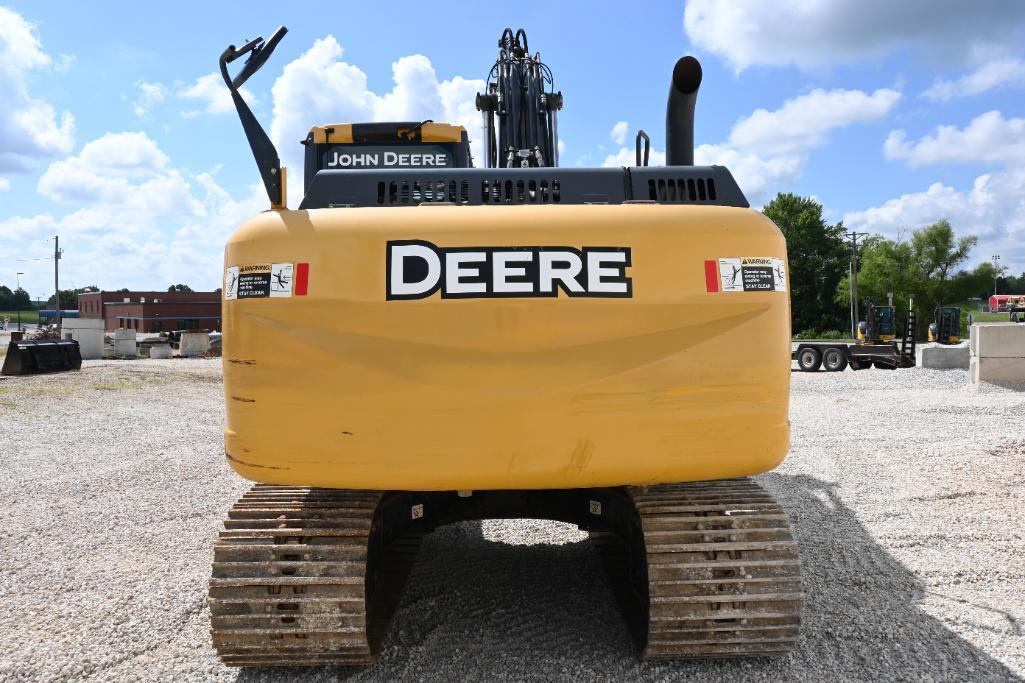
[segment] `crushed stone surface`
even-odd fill
[[[466,523],[440,528],[427,537],[377,664],[367,668],[233,670],[219,664],[209,642],[206,589],[215,534],[228,507],[249,485],[228,469],[222,450],[223,396],[219,359],[87,361],[80,372],[0,379],[0,494],[7,524],[0,577],[0,680],[314,680],[766,680],[1021,680],[1025,667],[1025,386],[969,385],[966,371],[921,369],[792,375],[792,452],[777,470],[757,478],[788,509],[800,544],[807,601],[799,646],[786,658],[641,663],[586,535],[569,525],[535,520]]]

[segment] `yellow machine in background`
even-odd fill
[[[859,322],[857,330],[857,339],[860,344],[891,344],[896,338],[895,310],[893,305],[877,305],[870,302],[867,308],[866,320]]]
[[[271,39],[226,50],[221,65],[274,206],[234,232],[225,250],[223,355],[227,412],[225,455],[236,472],[259,483],[234,506],[217,543],[210,592],[213,642],[224,662],[233,665],[299,665],[372,662],[422,535],[439,525],[466,519],[537,517],[571,522],[589,530],[607,559],[615,585],[644,614],[637,631],[646,657],[735,656],[787,652],[796,639],[803,598],[796,547],[785,515],[773,498],[745,476],[766,472],[783,460],[789,445],[790,318],[785,243],[779,229],[749,206],[725,167],[693,167],[693,107],[702,72],[696,60],[684,57],[675,66],[667,113],[668,167],[639,165],[626,169],[558,169],[555,117],[562,95],[547,90],[551,72],[527,49],[526,34],[505,31],[489,85],[476,101],[485,118],[485,168],[472,168],[464,130],[430,122],[314,127],[307,139],[305,199],[297,211],[285,209],[278,155],[237,91],[285,34],[281,28]],[[230,78],[225,66],[245,53],[250,55],[238,78]]]
[[[960,340],[959,336],[961,308],[952,306],[937,306],[934,313],[934,319],[928,329],[928,341],[948,345],[958,344]]]

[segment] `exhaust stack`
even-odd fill
[[[666,166],[694,165],[694,113],[697,94],[702,78],[702,70],[698,59],[688,55],[678,60],[674,68],[667,104],[666,123]]]

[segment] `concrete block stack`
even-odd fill
[[[62,322],[62,332],[65,339],[70,338],[78,342],[82,360],[102,359],[104,347],[104,319],[76,318],[64,318]]]
[[[970,375],[972,383],[989,382],[1006,382],[1025,383],[1025,324],[1003,323],[974,323],[972,327],[970,341]]]
[[[136,336],[136,330],[120,328],[114,331],[114,356],[120,358],[134,358],[138,356]]]
[[[165,343],[166,344],[154,344],[150,346],[149,353],[149,357],[152,359],[170,359],[172,356],[172,350],[170,345]]]
[[[179,352],[180,357],[186,358],[191,357],[203,357],[210,348],[210,337],[208,333],[202,332],[183,332],[180,339]]]
[[[970,351],[968,342],[963,342],[955,345],[943,345],[932,343],[919,346],[917,350],[917,364],[921,367],[935,369],[970,369]]]

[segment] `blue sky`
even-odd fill
[[[682,54],[696,54],[705,68],[697,119],[698,162],[729,165],[755,206],[786,190],[817,197],[833,220],[894,238],[946,216],[960,233],[980,236],[973,262],[998,254],[1013,274],[1025,268],[1025,2],[942,2],[934,0],[838,2],[815,0],[783,6],[750,0],[647,3],[633,11],[620,2],[523,2],[504,12],[473,2],[445,2],[443,11],[424,11],[422,3],[390,10],[383,25],[380,3],[177,3],[173,10],[149,3],[31,3],[0,0],[0,152],[0,284],[14,285],[16,270],[32,296],[47,296],[52,286],[51,262],[36,259],[52,251],[52,235],[61,234],[63,285],[158,289],[182,281],[198,289],[218,286],[222,243],[236,225],[266,204],[249,151],[215,70],[225,45],[287,25],[290,31],[268,64],[247,86],[255,110],[293,168],[300,157],[299,141],[308,125],[344,121],[430,118],[464,123],[475,138],[479,125],[472,99],[495,57],[497,37],[505,26],[526,28],[533,51],[541,51],[567,101],[560,117],[564,165],[615,164],[632,157],[632,136],[639,127],[650,132],[656,152],[663,149],[665,100],[672,63]]]

